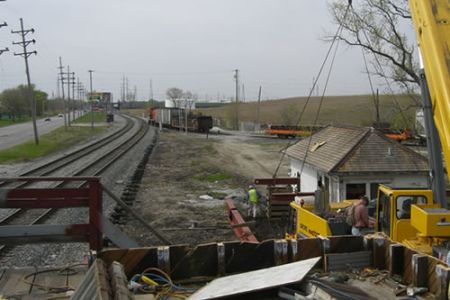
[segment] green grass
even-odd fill
[[[82,127],[70,128],[66,131],[61,127],[47,134],[40,136],[40,144],[35,146],[34,141],[24,143],[4,150],[0,151],[0,164],[3,164],[13,162],[21,162],[44,156],[70,147],[91,138],[94,134],[98,134],[107,129],[104,127],[96,128],[93,130],[88,127],[84,128]]]
[[[102,123],[106,122],[106,114],[102,112],[92,112],[94,113],[89,112],[74,121],[74,123],[91,123],[92,121],[92,115],[93,113],[95,123]]]
[[[18,124],[30,121],[32,119],[30,118],[20,118],[22,119],[17,119],[14,121],[10,119],[0,119],[0,127],[3,127]]]
[[[201,181],[212,182],[221,181],[226,180],[234,178],[233,177],[227,174],[216,172],[217,173],[207,174],[203,174],[194,176],[194,179]]]

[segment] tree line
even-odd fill
[[[25,119],[31,117],[31,104],[28,99],[27,95],[28,93],[28,89],[26,85],[19,85],[18,87],[6,89],[0,93],[0,119],[8,119],[13,121]],[[49,100],[47,93],[38,89],[37,90],[33,84],[32,89],[36,103],[37,115],[42,117],[54,114],[62,110],[62,100],[60,99]]]

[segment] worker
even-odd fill
[[[255,187],[256,186],[250,185],[246,195],[246,200],[249,202],[248,217],[252,217],[254,219],[256,218],[257,208],[260,196]]]
[[[359,236],[363,235],[366,230],[370,227],[369,220],[368,211],[368,207],[369,201],[367,196],[362,196],[359,201],[353,208],[353,222],[351,234],[355,236]]]

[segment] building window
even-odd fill
[[[366,194],[366,184],[364,183],[359,183],[355,184],[346,184],[346,199],[358,199],[362,196]]]

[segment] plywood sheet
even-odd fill
[[[321,257],[317,257],[306,260],[269,268],[218,278],[199,290],[187,299],[193,300],[210,299],[214,299],[222,297],[249,293],[249,292],[272,288],[283,285],[301,281],[307,274],[317,263]]]

